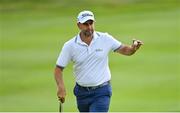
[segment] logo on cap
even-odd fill
[[[93,16],[93,15],[86,13],[87,14],[82,14],[82,18],[86,17],[87,16]]]

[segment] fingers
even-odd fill
[[[139,49],[140,46],[144,44],[143,42],[139,40],[133,39],[133,43],[132,46],[134,49],[135,50]]]
[[[60,102],[64,103],[65,101],[66,92],[64,88],[59,87],[57,92],[57,96]]]
[[[133,44],[136,45],[143,45],[144,43],[143,42],[139,40],[133,39]]]
[[[65,102],[65,98],[63,97],[58,97],[59,101],[63,103]]]
[[[65,94],[63,93],[64,94],[60,94],[56,95],[58,96],[58,100],[63,103],[65,102]]]

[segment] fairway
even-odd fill
[[[56,95],[56,85],[53,74],[56,61],[64,43],[73,37],[79,32],[76,23],[76,17],[79,12],[85,9],[93,11],[96,19],[95,27],[96,31],[107,32],[123,43],[127,44],[131,44],[133,38],[142,40],[144,43],[143,47],[134,55],[129,57],[121,55],[111,52],[109,56],[109,64],[112,76],[112,85],[113,91],[110,108],[110,112],[129,111],[143,111],[150,112],[154,111],[159,112],[180,111],[180,88],[179,69],[180,65],[179,58],[179,47],[180,25],[179,21],[180,13],[179,0],[150,0],[138,2],[140,0],[126,0],[130,2],[114,0],[99,0],[85,1],[77,0],[77,2],[73,2],[73,0],[64,0],[60,1],[56,0],[45,0],[44,2],[40,1],[30,0],[30,2],[26,2],[22,0],[15,2],[2,0],[0,2],[2,7],[0,9],[1,16],[0,41],[0,112],[10,111],[37,112],[54,112],[58,111],[58,103]],[[75,96],[73,94],[73,90],[75,82],[73,74],[73,64],[71,63],[64,69],[64,79],[67,92],[66,102],[63,106],[63,110],[66,112],[73,112],[77,111]]]

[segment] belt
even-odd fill
[[[87,86],[89,87],[82,86],[77,83],[76,83],[78,87],[82,88],[83,89],[89,90],[93,90],[107,85],[110,84],[110,80],[108,81],[103,83],[97,86]]]

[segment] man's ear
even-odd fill
[[[79,23],[77,23],[78,29],[79,27]]]
[[[78,21],[77,25],[80,30],[81,28],[80,23]]]

